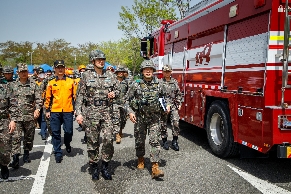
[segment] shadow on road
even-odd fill
[[[206,151],[215,156],[219,160],[224,161],[229,164],[229,165],[244,171],[262,180],[268,181],[272,183],[291,183],[291,159],[280,159],[275,156],[277,155],[272,152],[270,153],[268,158],[240,158],[240,156],[235,157],[231,158],[222,159],[214,155],[211,150],[208,144],[207,135],[205,130],[189,124],[183,121],[180,121],[180,128],[181,130],[180,135],[195,144],[202,147]],[[185,145],[181,145],[182,149],[190,149]]]

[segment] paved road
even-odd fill
[[[62,164],[56,164],[52,152],[52,147],[49,141],[47,142],[42,141],[36,130],[35,145],[31,154],[32,163],[27,164],[23,164],[21,159],[20,167],[18,170],[10,169],[11,176],[7,182],[0,179],[0,193],[30,193],[45,194],[68,193],[72,194],[87,193],[196,193],[250,193],[254,194],[261,193],[291,193],[291,169],[290,160],[286,160],[274,158],[262,159],[246,159],[234,158],[225,160],[218,158],[212,154],[207,143],[206,134],[204,130],[196,128],[181,121],[180,151],[176,152],[171,149],[167,151],[162,150],[161,155],[161,169],[165,172],[165,176],[161,179],[155,180],[151,180],[151,168],[148,151],[146,157],[146,167],[143,171],[135,169],[137,164],[134,147],[133,126],[131,122],[128,122],[124,131],[124,137],[121,144],[115,146],[115,153],[113,159],[110,163],[110,168],[113,175],[113,181],[107,181],[102,178],[94,183],[91,179],[86,150],[86,145],[81,142],[85,133],[75,130],[72,145],[73,148],[71,153],[67,154],[63,145],[64,156]],[[78,127],[75,122],[74,127]]]

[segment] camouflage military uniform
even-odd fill
[[[0,80],[0,166],[6,166],[9,164],[12,145],[12,136],[9,132],[9,127],[8,129],[9,122],[11,120],[9,119],[14,120],[14,122],[17,117],[17,103],[14,97],[14,101],[10,99],[13,98],[13,94],[11,86],[2,80]]]
[[[101,159],[106,162],[110,161],[112,157],[114,152],[113,141],[113,126],[110,115],[111,103],[107,96],[109,92],[114,91],[117,97],[119,92],[118,88],[117,81],[113,73],[109,71],[103,71],[103,75],[99,75],[95,72],[87,71],[83,73],[83,74],[78,86],[77,96],[75,108],[76,108],[76,115],[82,115],[84,119],[83,124],[85,127],[85,131],[87,135],[87,150],[90,163],[97,163],[99,159],[98,157],[99,153],[99,148],[100,144],[99,139],[101,130],[103,133],[103,145],[101,151]]]
[[[165,79],[160,79],[161,83],[165,89],[166,94],[168,97],[169,101],[171,105],[171,112],[167,114],[168,113],[164,113],[162,114],[161,131],[161,136],[162,138],[166,138],[168,137],[167,128],[167,123],[168,117],[170,117],[172,129],[172,135],[174,136],[178,136],[179,134],[180,129],[179,128],[179,120],[178,107],[181,105],[182,97],[178,84],[176,79],[172,78],[171,79],[170,81],[166,81]]]
[[[43,95],[42,97],[44,103],[46,96],[45,97],[46,92],[46,89],[49,81],[54,79],[55,77],[55,75],[51,75],[51,76],[45,78],[41,83],[40,87],[40,91]],[[50,123],[50,119],[46,117],[47,116],[44,116],[48,131],[51,136],[52,132]],[[43,110],[43,114],[45,115],[46,111],[44,107]]]
[[[36,109],[40,110],[42,106],[42,102],[41,93],[36,83],[32,80],[28,79],[26,83],[22,83],[18,80],[12,83],[14,96],[12,99],[14,101],[18,100],[18,105],[20,113],[16,120],[16,129],[13,136],[12,154],[21,154],[21,140],[22,132],[24,132],[23,149],[25,151],[31,151],[33,147],[33,143],[35,131],[34,112]]]
[[[150,154],[150,162],[159,162],[160,145],[159,140],[160,132],[160,128],[159,126],[161,114],[161,110],[159,102],[159,97],[164,96],[164,92],[157,78],[153,77],[152,81],[147,82],[142,79],[136,80],[130,87],[128,93],[128,102],[129,106],[127,112],[131,113],[135,112],[136,118],[136,122],[134,126],[135,145],[136,151],[136,157],[143,157],[145,154],[145,146],[146,134],[149,133]]]
[[[124,105],[126,100],[126,96],[128,89],[128,83],[126,79],[119,77],[124,80],[120,81],[117,78],[119,85],[120,89],[120,93],[119,97],[114,100],[113,103],[113,109],[112,120],[114,128],[114,131],[117,135],[116,139],[117,143],[121,143],[117,139],[122,137],[122,130],[124,129],[126,122],[126,112],[124,109]],[[117,71],[116,69],[115,73],[121,72],[125,72],[125,68],[121,67],[117,67]]]

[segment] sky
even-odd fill
[[[97,43],[103,41],[116,41],[121,39],[124,35],[122,31],[118,29],[119,13],[121,10],[121,6],[132,7],[134,0],[1,0],[0,5],[0,42],[14,41],[15,42],[24,42],[26,41],[38,43],[44,43],[58,39],[63,39],[67,42],[71,43],[72,47],[89,42]],[[201,0],[192,0],[190,6],[193,6]]]

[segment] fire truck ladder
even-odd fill
[[[286,0],[285,9],[285,15],[284,34],[284,41],[283,56],[282,60],[281,60],[283,64],[282,73],[282,87],[281,89],[282,93],[281,104],[282,108],[288,108],[288,104],[285,101],[285,89],[287,88],[291,88],[291,85],[288,85],[288,75],[291,74],[291,72],[288,72],[288,64],[289,50],[289,46],[291,46],[291,45],[289,45],[290,31],[290,17],[288,14],[289,11],[288,0]]]

